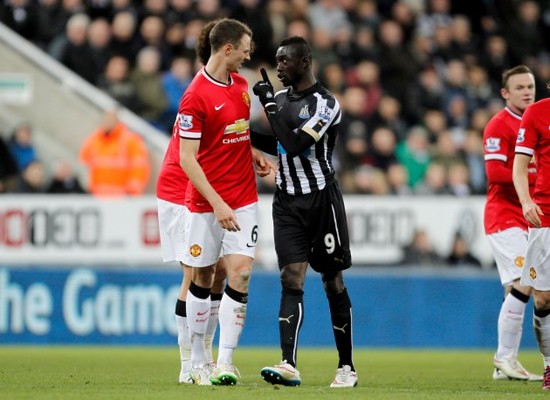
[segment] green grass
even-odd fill
[[[109,347],[24,347],[0,346],[0,399],[76,399],[80,400],[117,399],[239,400],[250,399],[266,400],[339,399],[424,399],[428,400],[463,399],[528,399],[549,398],[542,390],[540,382],[492,381],[492,351],[398,350],[355,350],[355,362],[359,377],[359,386],[353,389],[330,389],[328,385],[334,377],[336,357],[334,349],[301,349],[298,360],[303,382],[300,387],[283,387],[266,384],[258,374],[263,366],[272,365],[279,360],[279,351],[275,349],[255,348],[241,348],[236,351],[234,360],[242,375],[240,385],[233,387],[209,387],[177,384],[179,357],[177,348]],[[533,351],[522,353],[520,359],[527,369],[540,373],[543,364],[539,353]]]

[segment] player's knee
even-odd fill
[[[534,299],[534,305],[536,309],[541,310],[545,310],[550,309],[550,292],[535,292]]]
[[[299,290],[303,290],[304,282],[302,275],[291,269],[283,268],[280,278],[282,287],[292,289]]]

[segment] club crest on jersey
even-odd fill
[[[179,119],[178,125],[180,129],[184,130],[188,130],[192,128],[193,127],[192,118],[194,118],[190,115],[180,114],[178,114],[178,121]]]
[[[246,92],[242,92],[242,98],[243,102],[248,106],[246,107],[250,107],[250,97],[248,93]]]
[[[519,256],[515,258],[514,263],[517,267],[522,268],[524,265],[524,257],[520,256]]]
[[[310,106],[306,105],[302,107],[299,113],[299,118],[302,119],[308,119],[310,118],[309,107]]]
[[[537,278],[537,274],[535,269],[534,267],[530,267],[529,274],[531,278],[531,279],[535,280]]]
[[[525,130],[526,129],[522,128],[518,130],[517,143],[521,143],[524,142],[525,138]]]
[[[191,256],[194,257],[198,257],[200,256],[202,252],[202,248],[197,244],[194,244],[190,246],[189,251]]]
[[[496,152],[500,150],[500,138],[498,138],[488,137],[485,144],[485,150],[488,152]]]
[[[326,106],[322,106],[324,107],[321,107],[318,113],[318,117],[325,122],[327,122],[330,120],[332,112],[330,108]]]

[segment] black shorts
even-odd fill
[[[308,262],[314,270],[321,273],[348,269],[351,265],[351,255],[349,247],[349,235],[343,198],[338,184],[334,183],[322,190],[303,195],[290,195],[279,190],[274,195],[273,206],[274,238],[279,267],[293,263]]]

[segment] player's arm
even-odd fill
[[[277,155],[277,139],[272,133],[268,134],[264,134],[254,130],[250,130],[251,139],[251,143],[253,147],[266,153],[275,156]]]
[[[288,127],[284,121],[284,117],[279,111],[274,99],[274,91],[266,72],[262,67],[261,72],[263,77],[262,81],[257,82],[253,88],[253,92],[257,95],[265,111],[273,132],[279,142],[290,157],[295,157],[314,144],[316,141],[314,130],[310,133],[300,129],[295,134],[292,129]]]
[[[512,174],[512,170],[506,167],[505,163],[499,160],[486,160],[486,167],[487,179],[489,183],[505,184],[508,183],[508,184],[513,182]]]
[[[193,140],[180,138],[180,164],[190,181],[194,186],[209,203],[212,207],[215,215],[221,227],[231,231],[236,231],[240,230],[234,211],[229,207],[211,185],[197,160],[197,156],[200,144],[200,140]]]
[[[516,153],[514,158],[513,169],[513,182],[520,201],[525,219],[531,224],[536,227],[541,227],[541,221],[539,215],[543,215],[539,206],[532,200],[529,189],[529,165],[532,157],[529,155],[520,153]]]
[[[267,108],[266,109],[267,116],[274,133],[277,139],[290,157],[294,157],[302,153],[316,142],[315,138],[309,133],[301,129],[299,129],[296,134],[290,129],[286,125],[281,114],[278,111],[276,105],[269,112]]]

